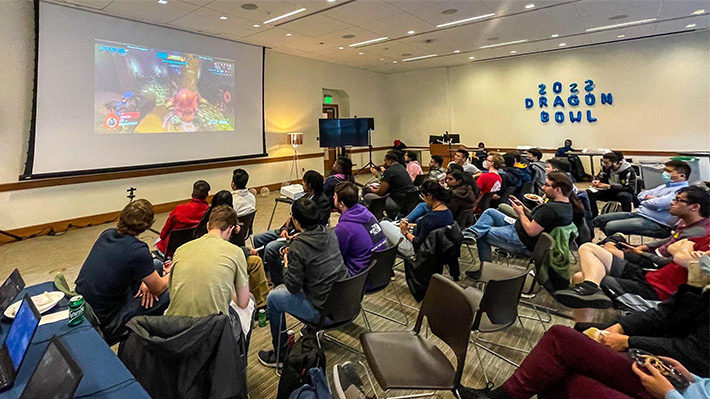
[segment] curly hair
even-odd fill
[[[117,224],[117,231],[122,234],[127,234],[132,236],[136,236],[142,233],[152,226],[155,221],[153,206],[147,199],[138,199],[126,205],[122,211]]]

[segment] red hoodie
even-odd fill
[[[676,292],[681,284],[687,284],[688,274],[688,269],[674,262],[672,262],[657,271],[648,272],[645,276],[646,280],[656,292],[661,301],[668,299],[672,294]],[[695,242],[693,250],[700,251],[706,251],[710,250],[710,236],[696,237],[688,240]]]
[[[156,248],[161,251],[164,255],[169,256],[173,254],[165,254],[168,244],[171,231],[178,229],[192,228],[197,226],[197,225],[209,206],[205,200],[193,198],[190,202],[177,206],[170,214],[160,234],[160,241],[156,244]]]

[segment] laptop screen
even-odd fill
[[[18,270],[16,268],[9,277],[5,281],[1,287],[0,285],[0,313],[4,312],[10,304],[12,304],[15,299],[20,292],[24,288],[25,284]]]
[[[36,317],[33,311],[30,307],[29,301],[24,300],[19,308],[14,321],[11,327],[5,342],[15,370],[17,370],[22,361],[39,322],[39,317]]]
[[[81,369],[74,360],[58,338],[53,337],[47,349],[30,379],[25,389],[19,399],[32,399],[36,398],[49,399],[72,399],[78,385],[82,378],[83,374]]]

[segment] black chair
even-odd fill
[[[476,209],[481,211],[482,212],[489,208],[492,199],[495,194],[496,193],[490,192],[485,194],[481,197],[481,198],[476,207]]]
[[[459,285],[436,273],[432,278],[419,312],[413,331],[368,332],[360,335],[360,340],[366,360],[380,386],[387,392],[392,389],[456,390],[460,383],[464,367],[475,306],[470,298]],[[444,352],[433,342],[427,339],[421,331],[424,317],[426,317],[431,332],[448,346],[453,352],[456,358],[455,368]],[[455,397],[461,397],[456,392]]]
[[[519,364],[500,354],[483,344],[492,345],[523,352],[530,352],[526,350],[489,341],[479,338],[480,334],[500,332],[509,328],[518,321],[531,350],[533,345],[518,313],[518,306],[525,281],[528,274],[526,269],[514,276],[499,280],[491,280],[486,283],[484,291],[473,287],[468,287],[465,291],[476,305],[476,312],[472,328],[473,336],[472,342],[483,371],[486,383],[489,379],[479,349],[480,348],[518,368]]]
[[[165,254],[165,259],[171,259],[176,249],[182,245],[194,239],[195,233],[195,228],[178,229],[172,230],[168,238],[168,243]]]
[[[379,222],[384,218],[384,213],[387,197],[386,195],[385,197],[373,199],[369,204],[367,208]]]
[[[418,189],[414,189],[406,193],[405,197],[400,205],[399,218],[405,217],[416,207],[419,202],[421,202],[420,193]]]
[[[420,174],[414,177],[416,178],[413,180],[413,184],[415,187],[419,187],[420,186],[425,182],[428,175],[424,174]]]
[[[236,234],[235,234],[230,238],[230,242],[238,246],[245,246],[246,242],[246,239],[250,237],[252,233],[254,219],[257,211],[256,210],[239,218],[240,231]]]
[[[357,354],[358,350],[331,336],[324,332],[334,330],[351,323],[362,311],[362,301],[364,294],[364,289],[370,271],[374,265],[371,263],[366,270],[355,276],[348,277],[333,284],[326,300],[321,309],[319,309],[320,317],[318,323],[313,323],[295,316],[294,317],[306,326],[316,331],[316,339],[319,347],[322,347],[321,341],[321,337],[342,347]],[[277,348],[277,359],[280,359],[281,339],[280,333]],[[283,326],[279,325],[279,331],[283,331]]]
[[[500,195],[500,199],[499,204],[506,203],[508,202],[508,198],[511,194],[512,196],[516,190],[516,188],[514,187],[509,187],[502,191]]]
[[[384,291],[387,287],[391,286],[395,293],[395,297],[405,321],[403,322],[383,314],[368,310],[363,307],[364,311],[363,316],[367,320],[366,314],[369,313],[393,322],[403,326],[408,326],[408,317],[404,310],[404,306],[401,300],[396,286],[391,284],[391,278],[397,255],[398,246],[404,238],[400,238],[397,244],[382,251],[373,252],[369,269],[370,269],[365,290],[365,295],[372,295]],[[385,297],[386,300],[395,301],[386,297]],[[366,323],[369,329],[369,320]]]

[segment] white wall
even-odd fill
[[[265,62],[265,127],[267,139],[267,150],[270,156],[290,156],[293,150],[287,143],[286,132],[304,132],[304,145],[299,147],[299,153],[321,152],[316,139],[318,132],[318,120],[322,113],[322,88],[345,90],[349,96],[351,113],[376,118],[377,134],[373,134],[373,145],[379,146],[391,143],[387,110],[386,76],[381,74],[282,54],[267,50]],[[157,204],[189,198],[192,183],[198,179],[206,179],[212,186],[212,192],[229,188],[232,167],[226,168],[167,175],[7,192],[0,192],[0,229],[10,229],[120,210],[127,202],[125,189],[131,186],[138,188],[137,195]],[[23,169],[30,126],[34,52],[34,28],[32,2],[24,0],[0,1],[0,53],[5,57],[0,65],[0,73],[3,83],[3,94],[0,103],[0,183],[16,182]],[[287,180],[291,162],[282,162],[244,167],[251,174],[250,185],[258,186]],[[323,171],[323,158],[313,158],[301,161],[301,167]]]
[[[461,134],[463,144],[474,145],[483,140],[491,147],[514,147],[518,145],[535,145],[545,147],[558,147],[566,137],[572,138],[576,147],[646,150],[709,150],[710,143],[710,33],[699,32],[527,56],[391,75],[389,81],[393,98],[392,133],[395,137],[416,136],[407,140],[425,144],[429,134],[440,134],[446,130]],[[524,109],[524,99],[529,96],[537,103],[539,82],[548,85],[548,102],[552,105],[552,83],[559,80],[564,84],[564,99],[569,95],[568,83],[577,82],[582,86],[585,79],[594,79],[597,104],[591,108],[598,121],[592,124],[586,122],[570,124],[567,113],[564,124],[540,122],[540,108]],[[600,105],[600,92],[613,93],[613,105]]]

